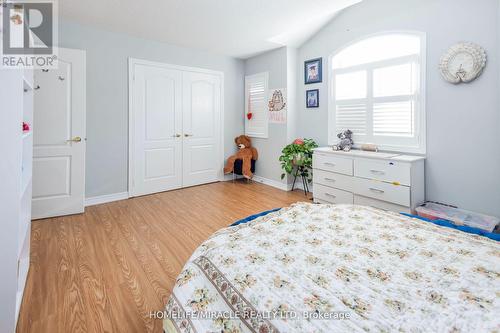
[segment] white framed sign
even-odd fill
[[[282,124],[286,123],[287,119],[287,93],[286,88],[281,88],[277,89],[270,89],[268,105],[269,111],[269,123],[278,123]]]

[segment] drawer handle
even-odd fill
[[[334,182],[337,180],[330,178],[324,178],[325,181]]]
[[[371,171],[370,169],[370,172],[383,175],[384,174],[386,173],[384,171],[376,170],[372,169]]]
[[[379,189],[373,188],[369,188],[369,190],[370,190],[377,193],[381,193],[381,194],[386,192],[384,191]]]
[[[324,165],[332,166],[336,166],[335,165],[334,163],[326,162],[325,161]]]
[[[336,196],[332,194],[328,193],[325,193],[325,195],[333,198],[336,198]]]

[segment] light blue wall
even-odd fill
[[[427,33],[427,146],[426,181],[427,199],[455,204],[464,208],[500,216],[500,70],[498,45],[500,41],[500,12],[498,0],[365,0],[359,4],[347,9],[298,50],[295,73],[289,69],[294,53],[284,47],[244,61],[99,30],[66,22],[61,24],[60,34],[61,46],[87,50],[87,193],[87,197],[127,191],[128,131],[127,58],[132,57],[225,71],[225,154],[230,156],[235,150],[233,138],[243,132],[244,97],[243,90],[243,76],[268,70],[270,77],[270,88],[288,87],[291,98],[291,76],[296,75],[296,110],[289,114],[290,121],[286,125],[270,124],[270,139],[254,139],[261,156],[256,174],[279,182],[281,170],[277,160],[283,146],[296,136],[313,138],[321,145],[327,145],[327,59],[330,54],[350,41],[372,33],[391,30],[419,30]],[[440,56],[451,45],[461,40],[473,41],[485,47],[489,56],[487,68],[481,78],[469,85],[450,85],[442,80],[437,68]],[[303,60],[322,56],[324,60],[324,82],[320,84],[303,86]],[[320,88],[320,109],[305,109],[304,95],[306,89]]]
[[[254,146],[258,149],[259,155],[259,160],[256,166],[256,175],[268,179],[281,182],[280,178],[282,171],[278,159],[284,146],[287,144],[287,124],[279,124],[269,123],[269,138],[265,139],[257,138],[252,138]],[[280,88],[287,88],[287,48],[283,47],[246,60],[245,65],[245,75],[251,75],[263,72],[269,72],[269,90]]]
[[[287,83],[288,95],[287,126],[287,143],[293,142],[293,140],[297,138],[297,130],[298,126],[297,119],[297,111],[299,106],[297,103],[301,101],[297,98],[297,83],[301,79],[303,75],[297,70],[298,54],[298,49],[289,47],[287,49]]]
[[[87,140],[86,175],[86,196],[90,197],[128,191],[128,58],[131,57],[179,65],[190,66],[222,71],[225,76],[225,119],[224,123],[225,145],[225,156],[229,156],[235,151],[233,138],[243,132],[244,94],[244,62],[229,57],[210,54],[202,51],[189,49],[92,28],[64,21],[60,26],[59,38],[61,47],[87,50]]]
[[[500,216],[500,143],[499,38],[498,34],[499,0],[364,0],[363,2],[345,10],[315,36],[299,49],[298,71],[302,71],[303,61],[322,56],[325,64],[322,84],[304,86],[302,77],[297,83],[298,99],[298,135],[313,138],[323,145],[327,145],[328,98],[327,93],[328,72],[326,68],[328,56],[336,50],[354,40],[373,33],[394,30],[414,30],[427,32],[427,138],[426,191],[427,199],[458,205],[463,208]],[[489,57],[485,72],[478,80],[470,84],[454,85],[447,83],[442,79],[438,70],[439,59],[449,46],[460,41],[470,41],[483,45]],[[305,89],[320,88],[320,109],[305,109],[304,104]]]

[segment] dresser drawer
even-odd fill
[[[339,173],[352,176],[353,174],[353,160],[349,158],[338,157],[332,154],[314,153],[313,158],[313,168],[328,171]]]
[[[360,178],[353,178],[354,186],[353,192],[360,195],[371,198],[388,202],[407,207],[410,207],[410,188],[406,186],[400,186],[387,183],[379,181]]]
[[[318,184],[314,184],[314,198],[320,199],[320,200],[332,203],[339,204],[353,204],[353,194],[342,190],[332,188]]]
[[[410,186],[411,172],[411,168],[410,164],[387,160],[379,160],[357,159],[354,162],[354,176],[359,177],[384,181],[389,182],[397,182],[404,185]]]
[[[407,213],[411,214],[412,212],[410,208],[411,207],[407,207],[383,201],[365,197],[357,195],[354,195],[354,204],[357,205],[368,206],[388,211],[391,211],[401,213]]]
[[[313,169],[313,183],[344,190],[347,191],[352,192],[353,186],[353,177],[337,173],[330,172],[317,169]]]

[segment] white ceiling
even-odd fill
[[[337,12],[362,0],[141,0],[63,0],[59,2],[61,16],[64,20],[68,20],[112,31],[124,33],[139,37],[241,58],[246,58],[284,45],[299,46],[333,18]]]

